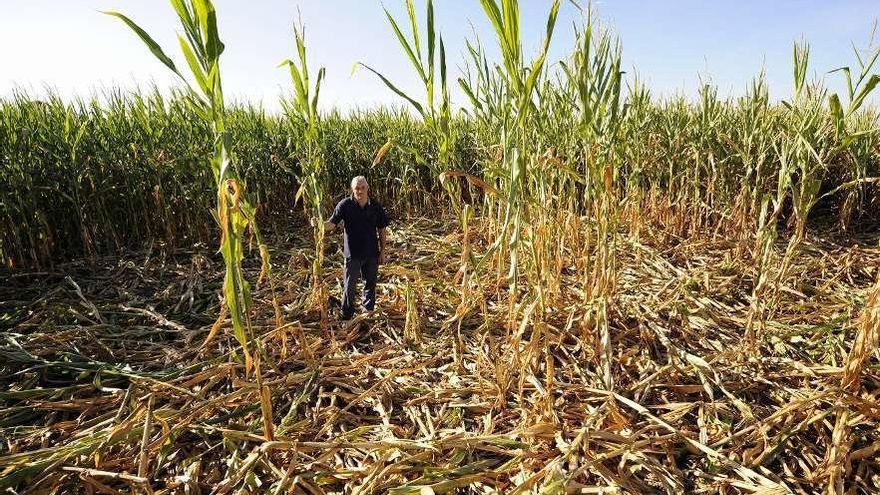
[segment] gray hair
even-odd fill
[[[363,176],[357,176],[352,179],[351,184],[352,187],[361,182],[366,186],[369,187],[369,186],[365,177]]]

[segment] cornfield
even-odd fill
[[[793,44],[791,98],[773,103],[762,73],[737,97],[725,98],[705,79],[696,98],[654,96],[645,83],[621,70],[623,45],[590,4],[551,2],[537,53],[524,51],[517,0],[479,0],[494,39],[469,39],[463,77],[447,81],[447,56],[433,1],[404,0],[405,19],[387,13],[390,34],[424,86],[424,94],[408,94],[383,75],[381,63],[363,59],[361,77],[379,77],[400,100],[401,107],[319,112],[321,60],[307,59],[305,27],[293,30],[295,56],[280,65],[291,73],[293,92],[277,115],[253,105],[226,106],[220,83],[221,29],[209,0],[171,0],[181,23],[186,76],[134,21],[114,12],[183,83],[170,97],[154,88],[65,101],[53,94],[39,100],[21,91],[0,101],[0,445],[0,488],[10,493],[725,493],[877,493],[880,489],[880,253],[877,217],[880,168],[880,116],[872,104],[880,49],[858,50],[828,77],[841,77],[846,91],[837,95],[813,74],[808,44]],[[393,218],[388,264],[381,268],[378,309],[340,323],[333,304],[341,289],[340,239],[317,228],[355,175],[364,175]],[[574,46],[563,60],[549,60],[560,9],[578,9]],[[458,84],[467,99],[457,111],[450,100],[449,84]],[[486,54],[489,43],[500,47],[497,61]]]

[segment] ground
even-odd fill
[[[458,282],[461,239],[453,224],[414,218],[392,231],[389,263],[381,269],[378,310],[342,324],[332,313],[328,332],[321,329],[318,313],[306,308],[309,280],[309,231],[300,224],[268,229],[281,327],[275,322],[271,284],[264,280],[255,290],[253,329],[260,347],[263,395],[243,363],[241,350],[227,324],[207,347],[202,345],[218,313],[223,264],[211,245],[164,253],[158,246],[128,255],[61,264],[44,272],[0,275],[0,358],[0,486],[16,493],[127,492],[183,493],[282,492],[307,493],[556,492],[605,493],[818,493],[827,484],[825,462],[837,415],[848,411],[852,458],[844,478],[856,493],[871,493],[880,477],[877,397],[880,375],[876,359],[864,371],[861,396],[841,392],[843,367],[880,260],[876,237],[810,235],[802,248],[757,350],[744,345],[744,329],[755,272],[743,244],[715,236],[688,239],[648,232],[622,234],[618,251],[619,282],[607,312],[610,345],[603,347],[595,307],[585,303],[577,265],[561,270],[559,289],[540,312],[528,298],[511,314],[504,286],[488,289],[485,307]],[[341,254],[335,236],[327,248],[327,281],[335,298],[340,294]],[[256,249],[248,262],[248,280],[258,280]],[[261,400],[271,406],[271,436],[261,413]]]

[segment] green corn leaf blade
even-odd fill
[[[224,153],[218,152],[215,153],[212,163],[218,170],[219,176],[220,181],[226,180],[228,176],[230,162]]]
[[[230,218],[233,228],[237,238],[240,239],[248,225],[248,220],[246,216],[236,209],[231,213]],[[239,260],[242,258],[243,254],[239,249]]]
[[[433,4],[432,0],[428,0],[427,5],[427,38],[428,60],[428,80],[432,83],[434,78],[435,56],[436,36]],[[429,99],[433,96],[429,91]]]
[[[468,83],[468,82],[461,78],[458,78],[457,81],[460,87],[465,94],[469,99],[474,107],[478,109],[482,110],[482,106]]]
[[[208,13],[207,22],[206,45],[208,58],[212,60],[218,60],[226,47],[220,39],[217,24],[216,13],[212,5]]]
[[[880,46],[874,50],[871,60],[866,64],[862,64],[862,75],[860,80],[864,78],[870,71],[874,65],[880,57]]]
[[[509,243],[510,259],[510,265],[507,280],[511,291],[516,291],[517,287],[518,271],[518,261],[520,234],[522,225],[521,218],[521,213],[519,209],[517,209],[513,221],[513,232]]]
[[[194,3],[194,8],[198,22],[198,29],[192,26],[200,43],[204,45],[203,52],[205,57],[209,63],[218,61],[220,56],[224,50],[225,46],[220,39],[217,24],[216,11],[211,0],[190,0]]]
[[[318,76],[315,84],[315,88],[311,103],[311,113],[312,123],[316,123],[318,114],[317,108],[319,100],[321,85],[326,73],[325,67],[321,67],[318,72]]]
[[[877,60],[880,55],[880,47],[878,47],[873,53],[868,63],[864,63],[860,57],[859,61],[861,69],[860,76],[858,80],[855,85],[856,87],[860,85],[869,74]]]
[[[860,66],[860,67],[864,67],[864,65],[865,65],[861,56],[858,49],[856,47],[854,43],[852,45],[853,54],[854,53],[857,60]]]
[[[829,98],[829,105],[832,116],[837,129],[839,134],[843,133],[844,125],[844,120],[843,111],[837,94],[832,94]]]
[[[304,34],[299,27],[294,29],[297,50],[300,61],[299,68],[300,68],[302,83],[306,91],[304,98],[308,101],[308,91],[310,87],[309,80],[307,60],[306,49],[304,38]]]
[[[178,17],[184,26],[185,27],[194,23],[193,15],[188,6],[183,0],[170,0],[171,4],[178,16]]]
[[[184,2],[184,0],[171,0],[172,5],[177,13],[179,19],[183,27],[191,46],[198,55],[200,60],[206,58],[206,56],[203,45],[204,45],[195,13],[189,4]]]
[[[190,103],[191,107],[203,121],[211,121],[211,116],[208,108],[209,106],[206,101],[191,88],[189,90],[185,98]]]
[[[295,107],[302,117],[305,117],[307,113],[307,101],[308,95],[302,79],[301,72],[294,62],[288,59],[286,59],[279,64],[280,67],[286,64],[288,66],[294,86],[295,94]]]
[[[233,325],[233,329],[234,335],[239,344],[246,348],[247,342],[247,337],[242,309],[237,298],[238,297],[235,284],[232,277],[228,271],[225,285],[224,285],[226,302]]]
[[[205,73],[196,56],[189,44],[182,36],[178,35],[179,44],[191,71],[203,93],[206,95],[210,94],[210,88]]]
[[[411,26],[411,31],[413,38],[413,43],[417,57],[421,62],[422,56],[420,42],[420,38],[416,13],[413,0],[406,0],[407,13]]]
[[[449,107],[449,101],[447,77],[446,54],[442,34],[439,38],[439,50],[440,74],[442,98],[441,106]]]
[[[180,77],[182,78],[175,65],[171,59],[167,56],[155,40],[134,22],[122,13],[114,11],[103,11],[103,13],[121,19],[129,28],[133,30],[146,45],[153,54],[167,67]]]
[[[214,62],[210,67],[206,82],[211,92],[207,94],[213,94],[218,108],[223,108],[222,91],[220,84],[219,62]]]
[[[511,62],[519,66],[521,46],[519,28],[519,0],[501,0],[502,4],[504,28],[506,44]]]
[[[859,90],[856,96],[852,101],[847,111],[847,116],[851,115],[862,106],[865,99],[876,87],[880,81],[880,75],[875,75],[871,76],[867,83]]]
[[[204,43],[206,57],[212,60],[216,58],[216,46],[211,47],[212,39],[211,32],[210,19],[211,15],[214,11],[214,7],[210,0],[191,0],[193,4],[202,40]],[[216,17],[214,23],[214,30],[216,33]],[[216,43],[216,37],[213,41]]]
[[[229,235],[224,236],[221,247],[221,251],[226,265],[226,272],[224,280],[224,294],[229,313],[233,323],[234,334],[237,340],[242,346],[246,346],[247,339],[244,326],[244,319],[239,297],[239,287],[236,266],[240,257],[236,249],[237,240],[234,236],[231,225],[227,225]]]
[[[502,18],[501,10],[495,0],[479,0],[482,6],[493,27],[500,42],[504,45],[505,43],[505,33],[504,22]]]
[[[805,43],[795,43],[793,48],[794,74],[795,93],[800,94],[804,87],[809,61],[809,46]]]
[[[419,113],[423,118],[427,118],[427,116],[421,104],[420,104],[397,87],[392,83],[383,75],[371,67],[362,63],[358,64],[374,73],[377,76],[385,83],[387,87],[400,96],[408,101]]]
[[[427,77],[422,66],[421,61],[417,57],[410,44],[405,37],[399,26],[393,17],[387,9],[383,7],[384,12],[396,35],[401,46],[407,54],[410,60],[423,82],[427,82]]]
[[[240,269],[240,261],[239,264],[239,273],[241,288],[241,292],[244,312],[248,312],[253,306],[253,301],[251,288],[249,283],[244,277]]]
[[[300,186],[295,195],[294,202],[294,204],[297,204],[302,198],[306,191],[306,185],[307,187],[306,181],[303,181],[303,182]]]
[[[539,55],[533,63],[529,74],[525,84],[525,96],[530,101],[530,96],[532,91],[539,76],[542,71],[554,30],[560,4],[558,0],[553,3],[549,14],[546,27],[546,35]]]
[[[844,73],[846,80],[849,99],[851,102],[854,97],[854,89],[851,76],[851,71],[849,67],[841,67],[830,71],[829,70],[829,74],[840,71]]]

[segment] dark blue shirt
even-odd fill
[[[349,196],[338,203],[329,221],[335,225],[344,222],[344,257],[349,258],[377,258],[379,251],[377,230],[386,228],[389,224],[388,218],[381,204],[374,199],[369,198],[365,206],[361,207],[355,198]]]

